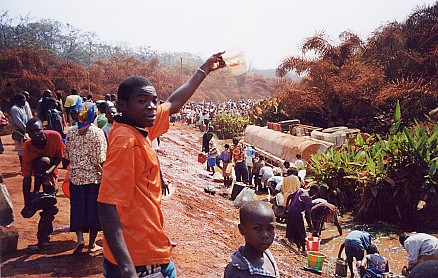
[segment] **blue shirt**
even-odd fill
[[[352,245],[358,247],[359,250],[366,250],[371,244],[371,236],[369,233],[361,231],[355,230],[348,234],[345,240],[345,242],[349,242],[351,246]]]

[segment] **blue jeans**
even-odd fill
[[[105,258],[104,259],[103,263],[104,273],[104,277],[111,278],[116,278],[121,277],[121,273],[117,265],[114,264],[109,261]],[[162,273],[164,277],[175,278],[177,277],[176,273],[176,269],[174,264],[172,260],[167,264],[160,265],[161,269],[161,273]],[[146,266],[135,266],[137,273],[145,272],[146,270]]]

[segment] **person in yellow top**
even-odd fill
[[[291,168],[287,170],[287,175],[283,180],[282,192],[281,192],[284,198],[284,200],[287,200],[288,196],[293,192],[301,187],[301,185],[300,181],[298,177],[298,172],[296,168]]]
[[[79,97],[79,99],[81,98],[77,89],[76,88],[72,88],[71,90],[71,94],[69,96],[68,95],[64,104],[65,112],[67,117],[67,121],[69,124],[71,120],[69,116],[71,115],[71,108],[75,105],[78,100]]]
[[[222,56],[223,51],[211,56],[195,73],[186,83],[179,88],[162,104],[158,106],[158,97],[155,89],[149,80],[140,76],[132,76],[127,78],[119,85],[118,92],[117,108],[121,115],[114,117],[114,124],[109,135],[108,149],[98,198],[98,206],[99,216],[104,234],[104,260],[103,264],[105,277],[141,277],[161,272],[162,276],[171,278],[176,276],[176,270],[171,258],[171,244],[163,229],[164,221],[161,209],[161,201],[164,188],[161,177],[158,157],[151,145],[151,141],[166,132],[169,127],[169,115],[177,112],[186,103],[209,73],[225,66]]]

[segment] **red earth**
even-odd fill
[[[238,248],[244,241],[238,230],[238,210],[229,198],[232,189],[221,188],[222,183],[214,182],[206,170],[205,164],[197,163],[197,155],[201,147],[202,133],[193,127],[177,123],[172,125],[168,133],[162,136],[159,154],[165,178],[173,185],[174,191],[170,198],[165,198],[162,205],[165,221],[165,230],[170,239],[177,243],[172,256],[177,268],[178,277],[223,277],[224,268],[230,260],[230,254]],[[103,277],[102,253],[72,255],[76,237],[74,233],[69,231],[69,200],[60,190],[58,194],[58,205],[59,211],[54,220],[54,231],[51,237],[53,248],[40,254],[26,254],[25,247],[36,242],[36,234],[39,217],[37,213],[32,219],[24,219],[19,212],[24,207],[21,187],[22,179],[19,173],[19,162],[10,135],[2,136],[5,151],[0,157],[0,169],[14,205],[15,221],[12,226],[19,231],[18,250],[1,258],[1,277]],[[277,261],[281,277],[333,277],[335,263],[333,258],[329,258],[323,268],[322,276],[301,269],[307,265],[307,257],[300,253],[285,240],[285,224],[277,224],[276,237],[270,249]],[[206,185],[214,185],[218,192],[214,195],[203,193]],[[66,171],[60,168],[58,187],[60,188]],[[102,245],[102,233],[99,233],[97,243]],[[266,198],[259,194],[258,199]]]

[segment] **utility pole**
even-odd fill
[[[87,73],[87,77],[88,87],[88,93],[91,94],[91,90],[90,75],[88,71],[85,73]]]
[[[183,70],[182,68],[183,64],[183,60],[181,56],[180,59],[180,82],[182,82],[183,76]]]

